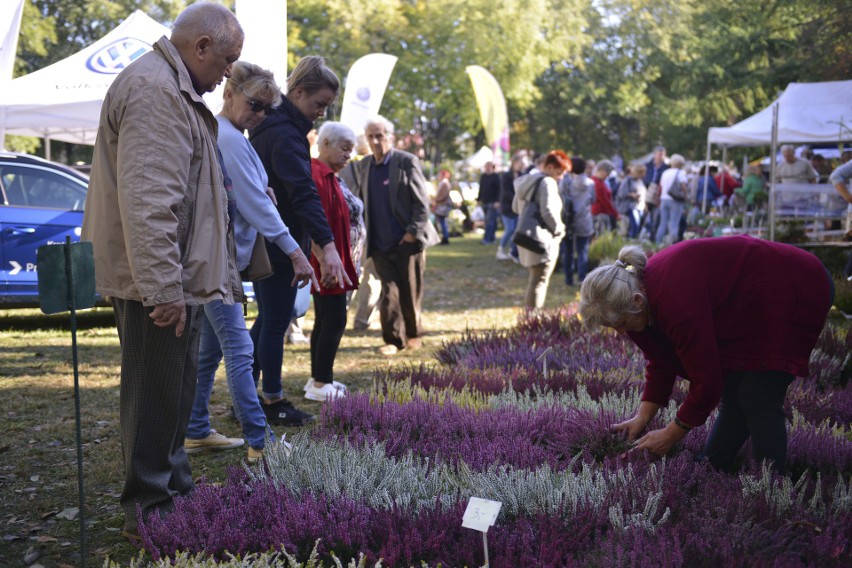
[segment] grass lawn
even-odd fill
[[[0,395],[2,402],[0,431],[0,566],[25,566],[37,563],[46,566],[79,565],[79,523],[72,510],[78,506],[71,343],[67,315],[45,316],[36,310],[0,311]],[[478,234],[452,239],[452,245],[429,249],[423,315],[426,332],[423,349],[386,359],[375,351],[382,343],[378,324],[365,332],[346,331],[336,360],[336,378],[355,390],[368,389],[375,369],[432,361],[432,354],[444,342],[458,338],[464,331],[511,327],[517,321],[528,272],[512,263],[494,260],[495,246],[480,246]],[[101,308],[78,314],[78,332],[85,487],[88,525],[88,566],[101,566],[106,557],[125,563],[138,552],[119,535],[124,517],[118,505],[123,473],[118,423],[118,396],[120,351],[111,310]],[[287,346],[285,353],[285,395],[306,411],[318,413],[322,403],[303,400],[301,388],[310,373],[308,346]],[[242,449],[190,456],[195,477],[215,482],[225,480],[225,469],[243,459],[246,451]],[[224,382],[224,369],[220,366],[210,407],[213,427],[230,436],[239,436],[239,425],[228,417],[230,401]],[[553,275],[546,307],[554,307],[575,299],[576,288],[566,288],[561,275]],[[310,311],[303,326],[307,333],[313,326]]]

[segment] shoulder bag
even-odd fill
[[[252,249],[248,266],[240,272],[241,280],[246,281],[253,282],[267,277],[272,275],[273,271],[266,247],[265,238],[259,233],[257,233],[255,242]]]
[[[513,242],[518,246],[526,249],[537,254],[544,254],[546,251],[546,244],[543,237],[542,230],[546,230],[552,233],[543,221],[537,200],[537,194],[544,180],[544,175],[537,182],[531,198],[525,205],[520,213],[517,226],[512,238]]]
[[[668,195],[675,201],[680,202],[684,202],[686,199],[686,195],[684,191],[684,185],[679,180],[679,175],[680,171],[675,172],[674,181],[670,186],[668,190]]]

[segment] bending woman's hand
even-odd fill
[[[635,452],[645,450],[657,456],[663,456],[668,453],[674,444],[682,439],[688,433],[683,429],[672,422],[665,428],[652,431],[640,438],[635,446],[629,452]]]
[[[656,414],[660,407],[659,405],[648,401],[642,401],[635,416],[629,420],[616,424],[611,427],[613,431],[621,431],[627,433],[627,442],[632,442],[639,436]]]
[[[641,417],[638,414],[630,419],[617,424],[612,425],[611,429],[617,432],[621,431],[627,433],[627,441],[632,443],[643,431],[647,425],[648,421]]]
[[[316,277],[315,273],[307,258],[301,249],[297,248],[289,257],[292,263],[294,271],[294,278],[290,285],[297,285],[301,288],[308,284],[312,285],[314,290],[319,290],[319,286]]]

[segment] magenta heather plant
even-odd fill
[[[507,506],[488,535],[492,567],[537,566],[852,566],[852,509],[849,486],[852,482],[852,389],[847,376],[852,370],[852,332],[829,329],[821,336],[809,375],[791,385],[786,410],[798,418],[790,432],[788,460],[793,476],[780,477],[751,462],[746,444],[741,474],[734,476],[716,472],[705,462],[696,461],[713,423],[694,429],[665,461],[646,454],[625,454],[626,442],[608,426],[624,418],[624,403],[641,392],[644,362],[636,347],[614,334],[588,334],[567,310],[534,317],[524,315],[515,330],[466,334],[461,341],[445,345],[437,356],[443,366],[399,368],[376,374],[377,389],[405,380],[425,389],[448,389],[449,397],[440,404],[416,398],[408,402],[371,402],[368,395],[355,393],[324,405],[319,423],[304,437],[319,448],[327,442],[346,442],[361,449],[383,444],[387,458],[396,461],[410,453],[429,460],[425,470],[455,478],[426,485],[409,470],[399,478],[431,489],[409,506],[410,501],[374,500],[375,509],[348,496],[346,478],[337,481],[341,495],[313,494],[288,477],[290,488],[257,479],[234,469],[224,486],[201,484],[191,496],[177,501],[175,513],[140,524],[144,546],[156,558],[171,558],[179,549],[218,556],[284,548],[305,560],[319,538],[320,557],[327,562],[332,551],[345,562],[361,553],[388,566],[434,565],[475,567],[483,563],[480,534],[459,526],[466,503],[464,479],[475,479],[504,496],[526,495],[531,507]],[[501,402],[475,409],[453,403],[453,393],[466,387]],[[557,400],[603,401],[584,408],[567,408],[544,398],[520,407],[540,392],[581,394],[587,398],[566,396]],[[546,381],[536,358],[551,346]],[[678,405],[686,395],[681,381],[672,398]],[[533,476],[547,465],[559,477]],[[665,418],[658,416],[648,428],[662,428]],[[583,499],[572,499],[572,491],[582,491]],[[398,460],[388,470],[397,472]],[[591,471],[593,480],[581,477]]]
[[[550,406],[532,412],[504,408],[483,412],[462,408],[450,402],[440,406],[418,399],[406,404],[389,402],[373,405],[366,394],[354,394],[323,407],[319,426],[313,432],[318,439],[336,439],[342,437],[356,446],[383,442],[389,456],[396,457],[412,452],[419,456],[437,458],[450,463],[464,462],[474,470],[483,469],[496,462],[519,468],[534,468],[546,463],[556,470],[561,470],[576,453],[584,452],[597,459],[625,449],[622,437],[611,432],[609,427],[618,418],[612,413],[594,414],[588,411]]]

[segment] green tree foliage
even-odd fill
[[[343,80],[353,62],[367,53],[382,52],[399,57],[381,111],[433,161],[462,156],[461,139],[473,150],[485,139],[465,66],[475,64],[487,68],[501,85],[508,104],[513,148],[526,147],[542,151],[557,148],[595,158],[618,152],[630,159],[642,155],[658,142],[688,156],[702,157],[707,127],[735,123],[769,104],[789,83],[852,78],[852,0],[507,0],[287,0],[289,68],[307,54],[323,54]],[[167,25],[190,0],[33,0],[26,3],[15,73],[19,76],[60,60],[98,39],[137,8]],[[339,110],[332,109],[331,118],[339,118]],[[222,0],[233,9],[234,0]]]

